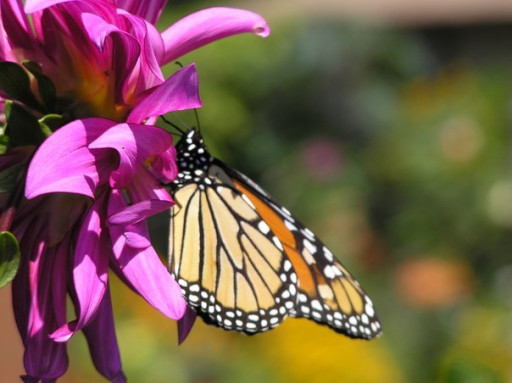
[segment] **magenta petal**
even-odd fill
[[[26,198],[30,199],[46,193],[64,192],[82,194],[92,198],[102,174],[110,169],[102,169],[98,167],[101,163],[99,153],[93,154],[86,146],[112,125],[111,121],[98,118],[91,118],[82,120],[76,120],[62,127],[45,140],[36,152],[28,168],[25,193]]]
[[[101,51],[104,46],[106,38],[113,32],[121,32],[119,28],[112,24],[108,23],[100,17],[94,14],[87,13],[83,13],[81,16],[83,24],[90,38]]]
[[[151,126],[131,124],[119,124],[110,128],[89,145],[89,149],[115,149],[119,155],[119,165],[117,169],[111,173],[111,186],[115,188],[121,188],[125,187],[144,162],[149,159],[152,155],[157,155],[168,149],[172,144],[172,139],[169,133],[160,128]]]
[[[153,0],[149,1],[139,0],[117,0],[117,6],[125,10],[134,15],[140,16],[152,24],[155,24],[164,8],[168,0]]]
[[[107,284],[107,276],[108,264],[110,257],[108,237],[102,226],[102,213],[105,209],[105,197],[102,196],[91,206],[81,226],[74,255],[73,278],[75,292],[79,315],[78,320],[70,323],[63,326],[53,333],[51,337],[58,342],[63,342],[68,340],[71,336],[89,323],[94,316],[104,296]]]
[[[2,3],[7,8],[2,8],[2,12],[9,8],[9,13],[5,16],[15,18],[19,26],[28,34],[30,30],[30,25],[27,17],[23,9],[23,3],[19,0],[3,0]],[[7,30],[10,28],[6,28]]]
[[[54,5],[66,2],[73,1],[71,0],[26,0],[25,5],[25,12],[27,13],[31,13],[42,10],[51,6]]]
[[[110,230],[113,247],[114,257],[113,261],[121,274],[144,299],[163,314],[172,319],[180,319],[185,312],[186,304],[181,295],[181,289],[177,283],[164,266],[155,251],[151,246],[141,251],[127,246],[123,228],[119,226],[110,226]],[[123,196],[118,192],[114,190],[109,201],[109,214],[122,210],[126,205]],[[145,236],[149,237],[147,231]]]
[[[157,156],[151,165],[151,170],[155,177],[159,179],[162,183],[167,184],[174,180],[178,174],[177,159],[177,155],[175,147],[171,146],[168,150],[164,152]]]
[[[120,17],[124,18],[131,27],[130,30],[131,34],[135,36],[140,45],[140,54],[138,64],[138,68],[134,68],[134,72],[138,71],[137,82],[134,89],[125,89],[127,93],[139,94],[151,88],[164,82],[165,79],[161,71],[159,63],[164,53],[164,44],[160,34],[153,25],[138,17],[128,14],[120,14]]]
[[[4,55],[9,56],[13,53],[8,54],[12,48],[16,49],[24,49],[30,52],[36,49],[34,40],[31,34],[29,24],[25,14],[22,12],[21,2],[18,0],[2,0],[0,3],[0,13],[1,19],[0,24],[2,27],[0,31],[8,36],[2,36],[1,41],[6,42],[8,41],[11,48],[2,46],[0,49]]]
[[[22,261],[19,272],[13,283],[13,305],[19,330],[25,347],[24,364],[27,376],[23,379],[36,381],[40,380],[49,381],[63,375],[68,366],[68,359],[66,349],[66,345],[53,342],[48,336],[49,332],[58,325],[63,313],[55,313],[55,300],[63,296],[53,285],[53,274],[57,268],[64,285],[66,278],[66,270],[60,268],[64,265],[57,259],[61,258],[56,248],[48,249],[46,245],[46,234],[43,225],[36,221],[30,238],[25,238],[21,241]],[[52,295],[57,292],[57,296]]]
[[[112,58],[111,67],[115,81],[115,95],[117,95],[116,101],[123,104],[124,100],[123,96],[126,92],[123,91],[130,76],[140,55],[141,49],[141,43],[135,39],[132,35],[94,14],[84,13],[82,17],[83,24],[90,38],[103,53],[105,57]]]
[[[188,304],[184,315],[178,322],[178,344],[182,344],[190,332],[195,322],[197,315],[195,311],[194,311]]]
[[[129,185],[128,192],[129,197],[133,204],[147,200],[156,200],[167,201],[173,204],[173,200],[164,186],[155,177],[153,173],[142,167],[134,176]]]
[[[145,225],[139,225],[130,225],[123,234],[126,240],[125,245],[132,248],[142,250],[147,248],[151,246],[151,243],[145,231]],[[142,226],[142,228],[138,227]]]
[[[122,370],[122,368],[119,349],[115,332],[112,307],[109,289],[107,288],[95,317],[83,330],[85,336],[87,340],[92,360],[97,370],[111,382],[120,383],[127,382]]]
[[[196,67],[192,64],[183,68],[167,79],[164,83],[149,90],[132,110],[127,118],[127,122],[139,123],[150,117],[159,116],[174,111],[196,108],[202,106],[198,91],[198,79]]]
[[[169,201],[155,200],[146,200],[134,204],[127,207],[121,211],[109,217],[107,222],[111,225],[124,225],[133,224],[144,220],[153,215],[166,210],[170,208],[173,204]]]
[[[216,40],[229,36],[242,33],[254,33],[262,37],[266,37],[270,34],[270,29],[264,19],[257,14],[246,10],[232,8],[219,7],[202,10],[194,13],[178,21],[161,34],[165,44],[165,55],[162,64],[172,61],[191,51]]]
[[[148,247],[142,251],[127,246],[123,243],[121,252],[116,255],[116,260],[119,268],[124,277],[128,280],[136,291],[150,304],[164,315],[172,319],[180,319],[183,315],[185,310],[186,304],[182,297],[179,286],[169,273],[152,247]],[[119,242],[124,241],[124,236],[118,238]],[[116,229],[111,229],[112,233]]]

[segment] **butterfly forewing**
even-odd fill
[[[176,202],[171,216],[170,269],[182,287],[185,298],[207,323],[251,334],[275,327],[287,316],[308,318],[353,338],[371,339],[381,333],[381,326],[370,299],[351,275],[316,236],[296,219],[257,184],[244,175],[209,155],[198,132],[190,130],[177,146],[180,173],[172,188]]]
[[[207,323],[251,334],[267,330],[278,325],[295,305],[297,289],[295,273],[291,264],[282,253],[282,245],[259,216],[251,202],[226,182],[227,176],[220,168],[214,171],[199,173],[176,189],[174,196],[176,203],[172,210],[170,248],[170,270],[178,281],[188,302]]]

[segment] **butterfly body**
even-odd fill
[[[170,187],[176,204],[173,208],[171,220],[170,257],[169,269],[180,285],[187,301],[206,322],[223,328],[253,334],[276,327],[288,316],[312,319],[350,337],[369,339],[381,333],[381,327],[371,301],[356,281],[318,238],[259,186],[247,177],[210,155],[199,132],[190,129],[176,145],[179,175]]]

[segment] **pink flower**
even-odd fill
[[[235,34],[249,32],[265,37],[269,34],[269,28],[261,17],[251,12],[228,8],[211,8],[191,14],[159,34],[154,26],[167,1],[109,0],[26,0],[24,11],[20,0],[1,0],[0,5],[0,63],[4,69],[17,71],[18,81],[15,85],[0,81],[0,123],[6,122],[8,143],[0,142],[0,150],[8,150],[0,159],[0,172],[7,171],[15,177],[9,193],[0,194],[0,230],[12,230],[19,242],[22,256],[18,273],[13,282],[13,303],[17,324],[25,347],[24,362],[27,375],[22,378],[27,382],[54,381],[66,372],[68,365],[66,341],[81,329],[85,334],[94,364],[102,375],[114,382],[125,382],[115,333],[107,272],[109,267],[132,289],[163,314],[172,319],[181,319],[187,309],[179,288],[159,259],[149,239],[146,223],[147,217],[171,207],[171,197],[161,185],[172,181],[176,175],[175,151],[169,134],[153,125],[158,116],[169,112],[199,107],[198,78],[195,65],[186,66],[167,79],[162,76],[161,67],[188,52],[218,39]],[[62,115],[63,126],[38,127],[38,119],[50,113]],[[66,321],[66,295],[70,296],[76,312],[76,320]],[[180,322],[180,342],[186,335],[189,321]],[[27,76],[19,64],[23,64],[31,75]]]
[[[116,123],[102,118],[88,118],[67,124],[49,137],[37,150],[28,169],[25,194],[30,201],[24,206],[39,213],[23,217],[24,207],[13,224],[13,231],[20,240],[27,264],[22,267],[14,283],[13,296],[16,318],[25,346],[25,367],[30,378],[53,379],[63,374],[67,367],[65,343],[75,332],[83,329],[96,367],[107,378],[116,381],[124,381],[114,329],[107,274],[109,263],[118,276],[165,316],[176,320],[183,316],[186,306],[177,284],[167,271],[151,245],[145,221],[151,215],[170,208],[172,200],[158,180],[169,181],[176,176],[175,152],[170,135],[164,129],[138,124]],[[66,324],[66,293],[68,289],[77,314],[76,320]],[[52,224],[59,226],[58,230],[53,229]]]
[[[184,104],[177,109],[175,105],[169,105],[165,96],[171,92],[172,85],[165,81],[160,67],[195,49],[218,39],[238,33],[251,32],[266,37],[270,29],[260,16],[248,11],[229,8],[210,8],[192,14],[180,20],[160,34],[154,26],[166,2],[161,0],[152,1],[120,0],[87,1],[83,0],[26,0],[25,11],[31,14],[31,21],[23,10],[20,0],[6,0],[1,2],[0,41],[0,61],[14,61],[30,60],[39,64],[43,73],[54,82],[58,95],[57,112],[77,117],[100,116],[119,121],[128,120],[141,120],[141,108],[133,108],[146,101],[148,94],[157,92],[161,95],[158,114],[188,107]],[[155,109],[155,113],[144,118],[158,116]]]

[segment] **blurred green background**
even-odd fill
[[[318,14],[296,8],[289,18],[269,5],[260,11],[270,22],[273,32],[267,40],[247,35],[226,39],[183,58],[182,63],[197,62],[204,106],[199,112],[202,130],[213,154],[259,182],[317,234],[362,283],[375,302],[384,326],[384,336],[371,342],[350,340],[310,321],[289,319],[276,330],[250,338],[197,323],[184,345],[176,346],[176,325],[155,312],[118,281],[112,284],[118,334],[125,371],[131,382],[221,383],[250,382],[362,382],[432,382],[461,383],[512,382],[512,144],[511,113],[512,23],[476,17],[469,24],[455,11],[449,20],[438,20],[425,11],[425,17],[379,20]],[[63,382],[102,381],[93,368],[82,335],[70,341],[71,367]],[[171,5],[161,21],[162,28],[195,9],[210,5],[206,2]],[[152,224],[160,252],[165,256],[165,216]],[[189,125],[197,124],[191,112],[168,116]],[[228,5],[249,8],[251,4],[240,2]],[[170,65],[168,74],[178,67]]]

